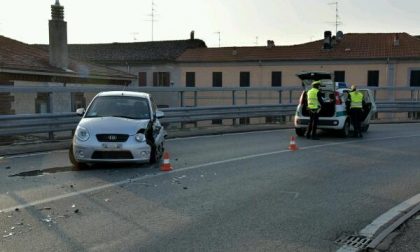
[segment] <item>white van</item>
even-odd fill
[[[335,130],[339,132],[341,136],[346,137],[349,135],[350,130],[353,130],[348,113],[346,111],[346,101],[348,96],[349,88],[343,83],[333,83],[331,73],[325,72],[301,72],[296,75],[301,79],[304,90],[301,95],[299,103],[296,112],[294,122],[296,134],[299,136],[304,136],[310,119],[307,107],[307,92],[311,87],[312,81],[321,81],[320,89],[323,94],[324,105],[321,107],[319,120],[318,129]],[[368,89],[357,89],[363,93],[365,104],[362,125],[362,131],[366,132],[369,127],[370,120],[377,111],[372,91]]]

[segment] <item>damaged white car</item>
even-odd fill
[[[166,132],[158,120],[165,115],[157,109],[150,95],[146,93],[139,92],[117,91],[110,91],[97,94],[89,105],[86,111],[82,108],[77,110],[77,114],[83,115],[76,129],[69,152],[69,159],[74,166],[81,168],[89,164],[101,162],[123,162],[154,163],[161,159],[164,149],[164,144]]]

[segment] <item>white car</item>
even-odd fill
[[[164,150],[164,141],[166,136],[166,132],[158,120],[164,116],[163,112],[157,110],[150,95],[146,93],[122,91],[111,91],[109,92],[102,92],[96,95],[89,105],[86,111],[82,108],[77,110],[77,114],[83,115],[75,131],[71,147],[69,151],[69,158],[74,166],[81,168],[87,164],[102,162],[135,162],[142,163],[146,162],[153,163],[157,162],[161,157]]]
[[[341,136],[346,137],[349,135],[350,130],[353,130],[348,113],[346,111],[346,102],[349,90],[345,83],[333,83],[331,74],[326,72],[302,72],[296,75],[301,79],[304,90],[301,95],[297,108],[294,120],[295,131],[298,136],[304,136],[310,119],[308,110],[307,109],[307,92],[311,87],[312,81],[321,81],[320,90],[322,91],[323,95],[324,104],[321,109],[319,118],[318,129],[335,130],[339,132]],[[362,123],[362,131],[366,132],[369,127],[370,120],[376,112],[376,105],[372,91],[368,89],[357,89],[364,94],[365,107],[363,109],[364,113]]]

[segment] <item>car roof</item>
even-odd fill
[[[142,92],[124,91],[106,91],[98,94],[97,96],[127,96],[134,97],[149,98],[150,96],[150,94]]]

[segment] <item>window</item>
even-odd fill
[[[240,72],[240,87],[250,87],[250,72]]]
[[[410,74],[410,86],[416,86],[416,87],[420,86],[420,70],[412,70]]]
[[[218,125],[222,125],[222,119],[213,119],[212,122],[212,124]]]
[[[282,85],[282,72],[277,71],[273,71],[275,72],[272,72],[272,87],[281,87]]]
[[[345,71],[334,71],[334,82],[345,82]]]
[[[213,72],[213,87],[222,87],[222,72]]]
[[[195,72],[186,72],[186,87],[195,87]]]
[[[377,70],[371,70],[373,71],[368,71],[368,76],[367,85],[370,86],[376,86],[376,88],[379,84],[379,71]]]
[[[41,93],[37,93],[37,96],[35,102],[35,112],[38,113],[50,113],[50,93],[43,92]]]
[[[139,72],[138,75],[138,86],[147,86],[147,72]]]
[[[169,86],[170,84],[170,73],[168,72],[154,72],[153,75],[153,86]]]

